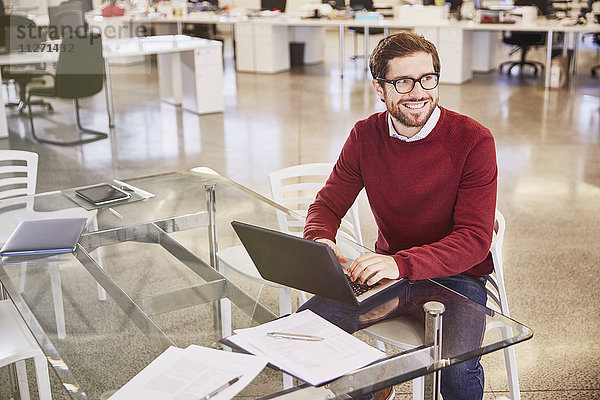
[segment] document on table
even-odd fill
[[[330,381],[352,371],[367,365],[381,358],[385,357],[385,353],[367,344],[351,335],[309,310],[306,310],[256,327],[238,330],[228,340],[248,352],[266,357],[272,364],[292,375],[314,386]],[[324,339],[311,341],[269,336],[268,332],[279,332],[314,336]]]
[[[217,391],[214,395],[210,396],[210,400],[224,400],[231,399],[253,380],[268,362],[265,358],[246,354],[232,353],[194,345],[183,349],[171,346],[118,391],[109,398],[113,400],[117,400],[137,398],[148,400],[163,400],[167,399],[180,400],[197,400]],[[226,384],[238,377],[237,383]]]

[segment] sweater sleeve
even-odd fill
[[[363,182],[360,171],[358,134],[355,126],[344,145],[332,172],[325,185],[317,194],[315,201],[309,207],[304,232],[304,237],[313,240],[321,238],[329,239],[335,242],[335,238],[342,219],[355,200],[358,194],[363,187]]]
[[[465,160],[455,203],[452,229],[450,233],[436,242],[403,250],[393,255],[398,265],[400,276],[412,279],[423,279],[456,275],[467,271],[485,260],[489,252],[492,238],[495,214],[497,185],[497,171],[495,147],[493,137],[489,134],[475,144]]]

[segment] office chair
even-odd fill
[[[314,201],[316,194],[321,188],[333,169],[333,164],[327,163],[314,163],[297,165],[273,172],[269,176],[272,197],[275,202],[295,211],[295,217],[277,209],[278,226],[281,231],[293,235],[302,236],[307,208]],[[237,245],[217,252],[218,268],[225,276],[229,277],[231,269],[250,279],[261,284],[277,288],[279,292],[279,312],[281,316],[292,313],[291,288],[267,280],[262,277],[243,246]],[[341,228],[338,234],[338,238],[347,238],[362,245],[358,208],[358,202],[355,202],[342,221]],[[357,258],[351,253],[352,249],[345,248],[342,240],[337,242],[344,254],[348,257]],[[293,383],[291,377],[284,375],[284,389],[290,388]],[[298,292],[300,304],[304,303],[307,299],[305,292]],[[229,332],[231,329],[231,315],[225,315],[223,319],[227,321]],[[224,331],[224,335],[231,334]]]
[[[92,96],[102,90],[104,78],[104,60],[102,52],[102,41],[100,35],[90,33],[82,36],[78,35],[63,38],[54,77],[54,83],[53,87],[33,88],[29,90],[27,102],[29,102],[32,96],[73,99],[77,125],[80,131],[92,135],[92,137],[70,141],[56,141],[36,136],[31,108],[28,108],[28,114],[32,136],[39,142],[67,146],[87,143],[103,139],[109,136],[105,133],[82,127],[80,120],[79,99]]]
[[[55,40],[61,37],[68,37],[76,34],[79,36],[84,35],[87,30],[85,24],[83,9],[83,6],[80,0],[62,2],[59,6],[53,7],[48,7],[49,25],[48,30],[48,34],[51,39]]]
[[[385,351],[385,343],[407,350],[423,345],[424,337],[424,327],[412,319],[402,317],[379,322],[361,331],[376,339],[378,348]],[[494,233],[490,250],[494,266],[494,272],[488,276],[488,281],[486,286],[488,301],[486,306],[506,316],[510,317],[504,281],[504,275],[502,257],[502,248],[506,225],[505,219],[500,211],[496,210],[494,228]],[[515,353],[514,346],[504,348],[505,363],[511,400],[520,400],[520,394]],[[413,379],[413,400],[422,400],[424,395],[424,377]],[[492,321],[486,325],[486,331],[498,328]],[[508,334],[504,331],[506,327],[501,326],[503,337]]]
[[[0,150],[0,199],[4,199],[3,208],[9,211],[0,213],[1,222],[0,227],[0,246],[6,242],[20,221],[27,220],[58,218],[86,218],[88,226],[93,230],[97,229],[97,210],[88,211],[80,207],[66,209],[54,211],[35,211],[34,206],[34,200],[32,196],[35,194],[38,163],[38,153],[16,150]],[[60,340],[66,337],[64,310],[58,263],[50,263],[50,278],[57,328],[57,335]],[[21,263],[18,289],[20,293],[24,293],[26,281],[27,262]],[[103,288],[98,284],[98,294],[100,300],[106,300],[106,294]],[[101,254],[96,252],[98,260],[101,265]]]
[[[39,32],[34,21],[24,16],[18,15],[6,15],[0,17],[0,36],[0,46],[4,46],[6,52],[18,52],[29,51],[42,42],[43,38],[36,36]],[[18,101],[10,101],[5,104],[11,107],[16,107],[19,112],[23,112],[26,105],[27,93],[27,85],[35,81],[48,74],[44,64],[30,64],[32,65],[6,66],[2,66],[2,75],[7,83],[11,81],[15,83],[18,89],[19,97]],[[33,105],[40,105],[44,107],[49,111],[53,111],[52,107],[49,103],[42,101],[38,101]],[[23,35],[23,31],[27,32],[31,31],[32,35],[27,34]]]
[[[528,66],[533,67],[535,76],[544,69],[544,64],[540,62],[530,60],[526,60],[526,56],[531,47],[536,46],[541,46],[547,43],[547,32],[527,32],[503,31],[503,43],[516,46],[508,53],[511,55],[520,50],[521,56],[519,61],[508,61],[500,64],[499,71],[501,72],[504,67],[508,66],[506,71],[509,76],[513,68],[517,66],[520,68],[520,72],[523,72],[523,67]],[[515,6],[538,6],[538,14],[547,15],[548,9],[546,0],[516,0],[514,3]]]
[[[350,7],[355,11],[365,10],[368,11],[374,11],[373,0],[350,0]],[[354,53],[351,59],[355,60],[361,57],[357,54],[357,35],[364,35],[365,31],[364,27],[349,27],[348,31],[354,34]],[[369,28],[368,32],[370,36],[371,35],[378,35],[384,33],[384,28]],[[364,57],[368,59],[369,54],[365,54]]]

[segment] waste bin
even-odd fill
[[[300,66],[304,65],[304,51],[305,43],[301,42],[290,42],[290,62],[291,66]]]

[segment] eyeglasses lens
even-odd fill
[[[410,92],[418,81],[424,90],[431,90],[438,86],[438,76],[435,74],[427,74],[416,80],[409,78],[397,80],[395,82],[395,86],[397,91],[402,94]]]

